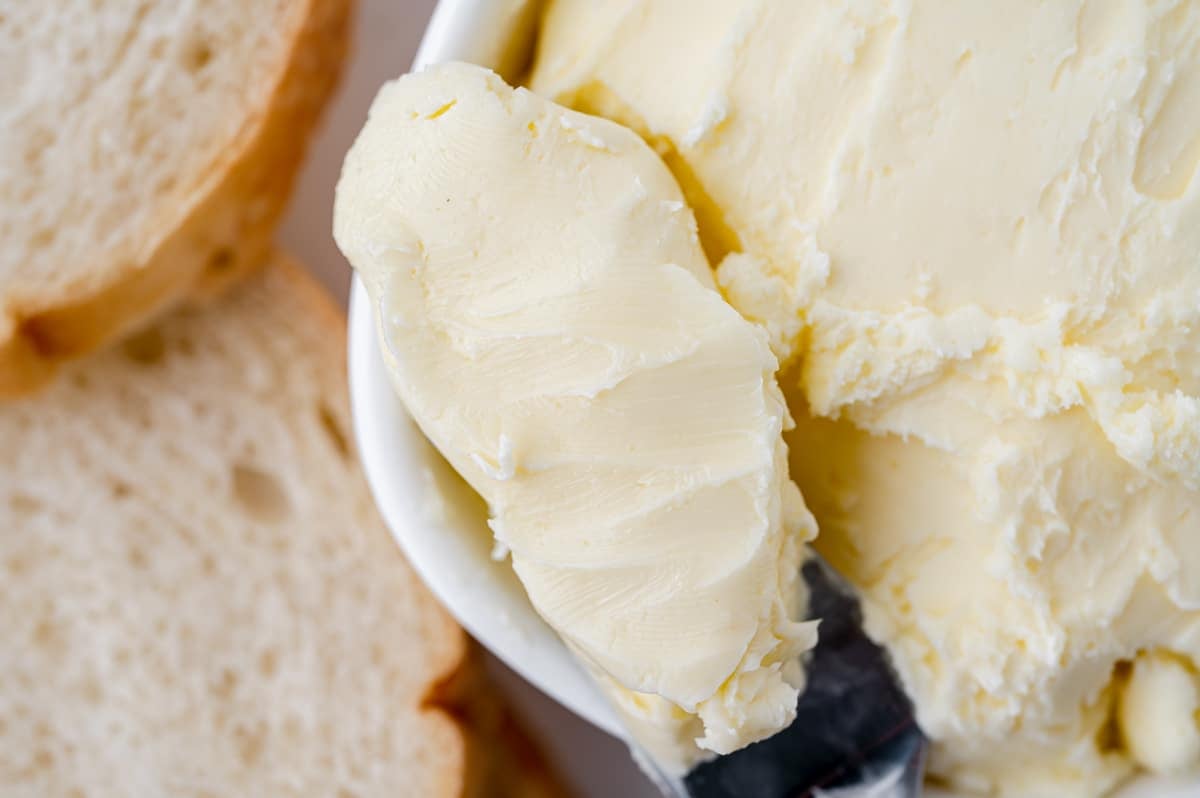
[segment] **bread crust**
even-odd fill
[[[95,266],[108,272],[76,290],[51,299],[9,307],[7,320],[0,319],[0,397],[25,394],[50,380],[60,362],[80,356],[138,327],[186,297],[214,293],[261,264],[270,254],[271,240],[317,118],[337,82],[348,45],[353,0],[306,0],[302,22],[293,34],[273,90],[261,113],[246,121],[240,133],[157,242],[147,242],[149,255],[134,262]]]

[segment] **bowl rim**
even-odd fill
[[[428,588],[472,636],[519,675],[574,713],[617,738],[628,739],[610,704],[554,631],[536,614],[507,561],[498,562],[491,557],[491,532],[484,524],[437,510],[443,498],[429,494],[441,490],[431,476],[437,468],[448,468],[428,443],[394,391],[382,355],[371,302],[362,281],[355,274],[350,291],[348,321],[348,372],[354,435],[370,490],[388,529]],[[515,33],[519,13],[528,10],[526,0],[439,0],[411,67],[414,71],[436,63],[459,59],[495,67],[505,46],[497,32]]]

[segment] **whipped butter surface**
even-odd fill
[[[551,0],[530,84],[550,98],[627,123],[655,146],[683,185],[724,294],[744,315],[763,324],[790,371],[782,381],[800,426],[791,436],[793,472],[822,527],[816,546],[861,589],[870,634],[887,645],[936,748],[931,770],[959,787],[1017,795],[1098,796],[1140,765],[1157,771],[1196,768],[1196,673],[1200,658],[1200,54],[1200,1],[822,2],[815,0]]]
[[[816,642],[816,624],[794,621],[805,599],[798,574],[805,542],[817,531],[789,474],[782,431],[791,422],[774,374],[777,364],[764,331],[743,319],[718,293],[678,186],[656,155],[633,133],[613,123],[563,109],[478,67],[452,63],[401,78],[383,87],[345,163],[335,202],[335,239],[369,289],[395,388],[426,435],[489,505],[492,528],[538,611],[598,676],[642,743],[666,765],[680,770],[712,752],[729,752],[789,724],[803,678],[798,656]]]

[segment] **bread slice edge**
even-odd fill
[[[148,242],[149,254],[139,261],[118,266],[96,284],[50,303],[10,307],[0,323],[0,398],[28,393],[52,378],[59,363],[85,354],[141,326],[190,295],[216,293],[268,259],[274,228],[285,206],[311,132],[338,79],[348,44],[353,0],[308,0],[304,21],[296,33],[283,69],[261,114],[247,122],[227,156],[223,157],[213,178],[205,182],[178,215],[179,222],[156,242]]]

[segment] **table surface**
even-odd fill
[[[331,238],[332,194],[344,155],[365,119],[371,99],[381,84],[407,70],[436,0],[358,0],[353,50],[336,97],[332,101],[313,144],[279,235],[283,247],[308,265],[343,302],[347,299],[350,269]],[[625,746],[560,707],[492,658],[488,664],[501,687],[565,781],[581,798],[598,798],[618,795],[628,798],[653,798],[659,795],[631,761]]]

